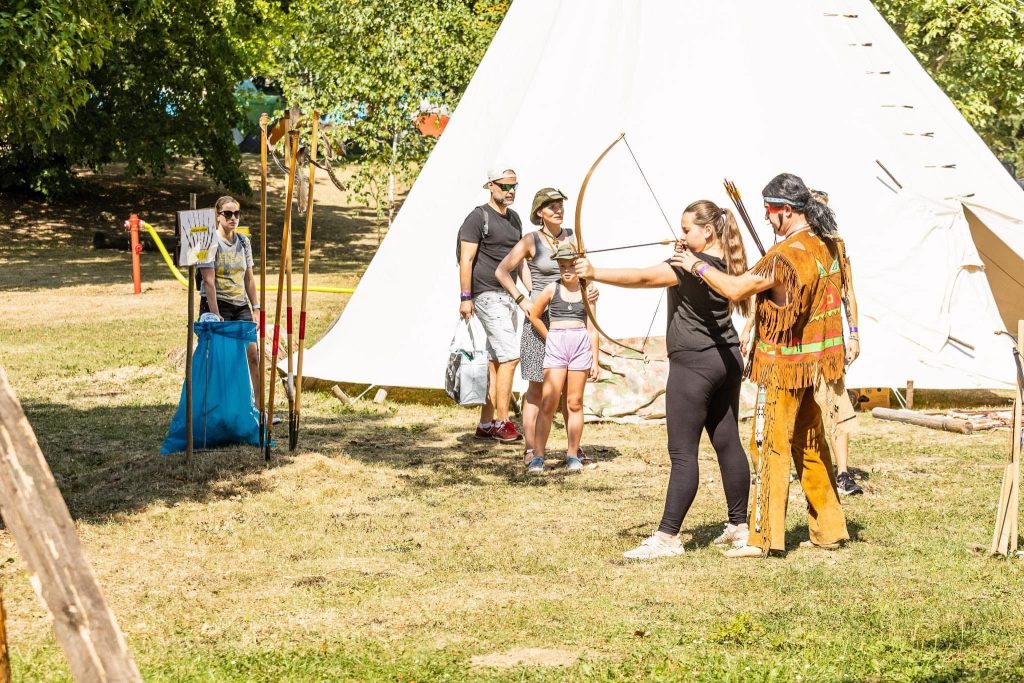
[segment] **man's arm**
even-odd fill
[[[473,264],[480,244],[473,242],[461,241],[461,254],[459,268],[460,292],[471,292],[472,288],[472,274]],[[473,300],[460,301],[460,315],[464,318],[469,318],[473,313],[474,309]]]
[[[199,269],[203,282],[205,294],[210,312],[220,316],[216,293],[216,274],[215,267],[200,267]]]
[[[842,301],[845,309],[849,331],[847,346],[846,360],[847,364],[851,363],[860,355],[859,332],[859,322],[858,307],[852,280],[852,268],[844,248],[841,258],[842,278],[843,282]]]
[[[702,267],[703,262],[689,251],[675,253],[669,263],[673,266],[682,268],[692,273],[694,267],[700,270],[702,279],[713,289],[733,303],[738,303],[754,295],[771,289],[778,281],[774,278],[767,278],[749,271],[738,275],[730,275],[709,265]]]

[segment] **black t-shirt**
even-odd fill
[[[459,231],[459,240],[479,245],[472,273],[472,292],[474,296],[484,292],[492,291],[505,292],[495,275],[498,265],[522,237],[522,223],[516,212],[509,208],[504,216],[487,204],[474,209],[465,219]],[[484,217],[481,208],[487,213],[487,236],[484,235]],[[517,272],[512,272],[513,280],[517,280]]]
[[[677,351],[699,351],[721,346],[738,345],[738,336],[731,320],[728,300],[692,274],[680,268],[673,268],[679,283],[668,290],[668,305],[669,321],[666,338],[667,351],[669,355]],[[725,261],[718,257],[695,253],[697,257],[720,271],[726,271]]]

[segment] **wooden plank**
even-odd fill
[[[20,404],[9,384],[5,371],[0,366],[0,513],[29,568],[31,584],[52,615],[57,639],[64,651],[73,677],[76,681],[119,682],[143,681],[114,615],[106,602],[82,548],[72,519]]]
[[[973,427],[968,421],[944,416],[927,415],[909,410],[896,410],[887,408],[877,407],[871,410],[872,416],[879,419],[904,423],[946,431],[968,434],[973,433]]]

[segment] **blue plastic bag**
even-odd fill
[[[247,345],[257,341],[256,323],[247,321],[194,322],[194,330],[199,339],[193,358],[192,376],[193,380],[193,444],[195,449],[208,449],[241,443],[259,446],[259,413],[255,406],[246,353]],[[186,412],[185,389],[183,384],[179,405],[170,425],[169,432],[161,448],[161,456],[184,451],[186,446]]]

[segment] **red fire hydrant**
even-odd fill
[[[136,213],[131,215],[127,223],[127,228],[130,233],[130,237],[132,264],[132,272],[134,287],[134,294],[141,294],[141,264],[140,257],[144,245],[140,242],[139,235],[141,221]]]

